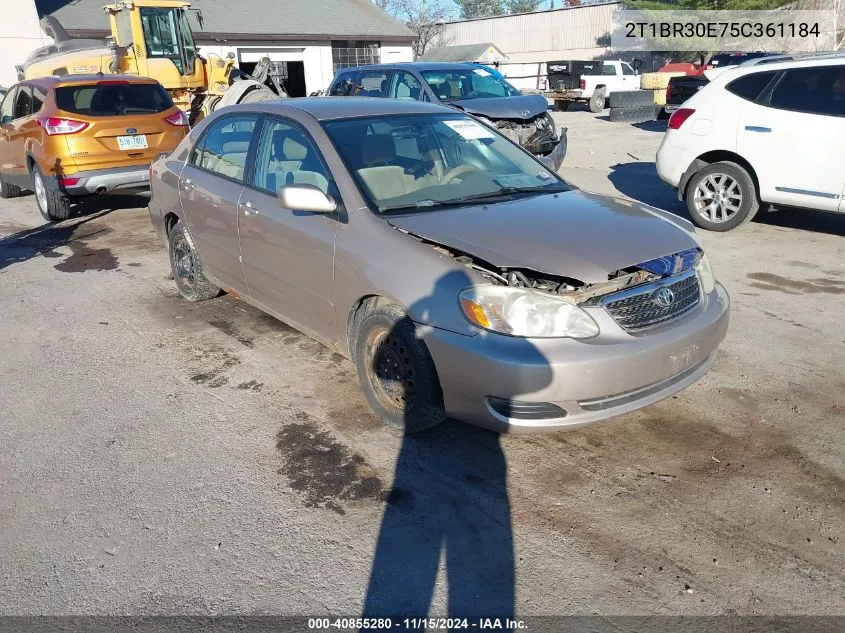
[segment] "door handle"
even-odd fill
[[[239,203],[239,206],[243,211],[245,215],[257,215],[258,211],[257,207],[250,201]]]
[[[189,178],[185,178],[183,181],[183,187],[186,191],[195,189],[196,186],[194,182]]]
[[[760,126],[754,126],[750,125],[745,127],[746,132],[747,131],[761,133],[771,133],[772,129],[768,127]]]

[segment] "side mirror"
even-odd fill
[[[279,205],[283,208],[295,211],[327,214],[332,213],[337,209],[337,204],[334,199],[315,186],[307,184],[285,186],[279,189],[278,194]]]

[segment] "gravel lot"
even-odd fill
[[[452,605],[506,603],[515,588],[517,614],[845,614],[845,321],[845,217],[789,212],[766,214],[736,232],[700,236],[733,300],[731,331],[710,374],[669,401],[591,429],[540,436],[498,436],[454,422],[410,440],[380,425],[367,410],[352,364],[286,326],[227,296],[200,305],[183,302],[169,279],[166,252],[154,238],[142,198],[101,198],[86,205],[87,216],[43,227],[32,196],[0,202],[0,513],[0,614],[257,613],[357,615],[362,611],[385,508],[391,513],[382,536],[380,569],[371,600],[425,605],[435,575],[432,613],[445,614],[450,578]],[[657,179],[653,162],[664,124],[622,125],[577,109],[554,116],[570,129],[570,150],[562,172],[573,184],[683,212],[683,207]]]

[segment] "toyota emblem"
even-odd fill
[[[671,307],[675,300],[674,292],[669,287],[662,287],[655,291],[652,297],[652,301],[658,306],[662,308],[667,308]]]
[[[524,118],[528,118],[529,117],[531,113],[530,110],[526,110],[528,109],[524,110],[521,113]]]

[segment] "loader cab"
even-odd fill
[[[138,74],[156,77],[168,90],[204,87],[204,73],[188,17],[189,3],[173,0],[136,0],[132,2],[120,2],[105,7],[112,26],[112,35],[117,46],[132,52]]]

